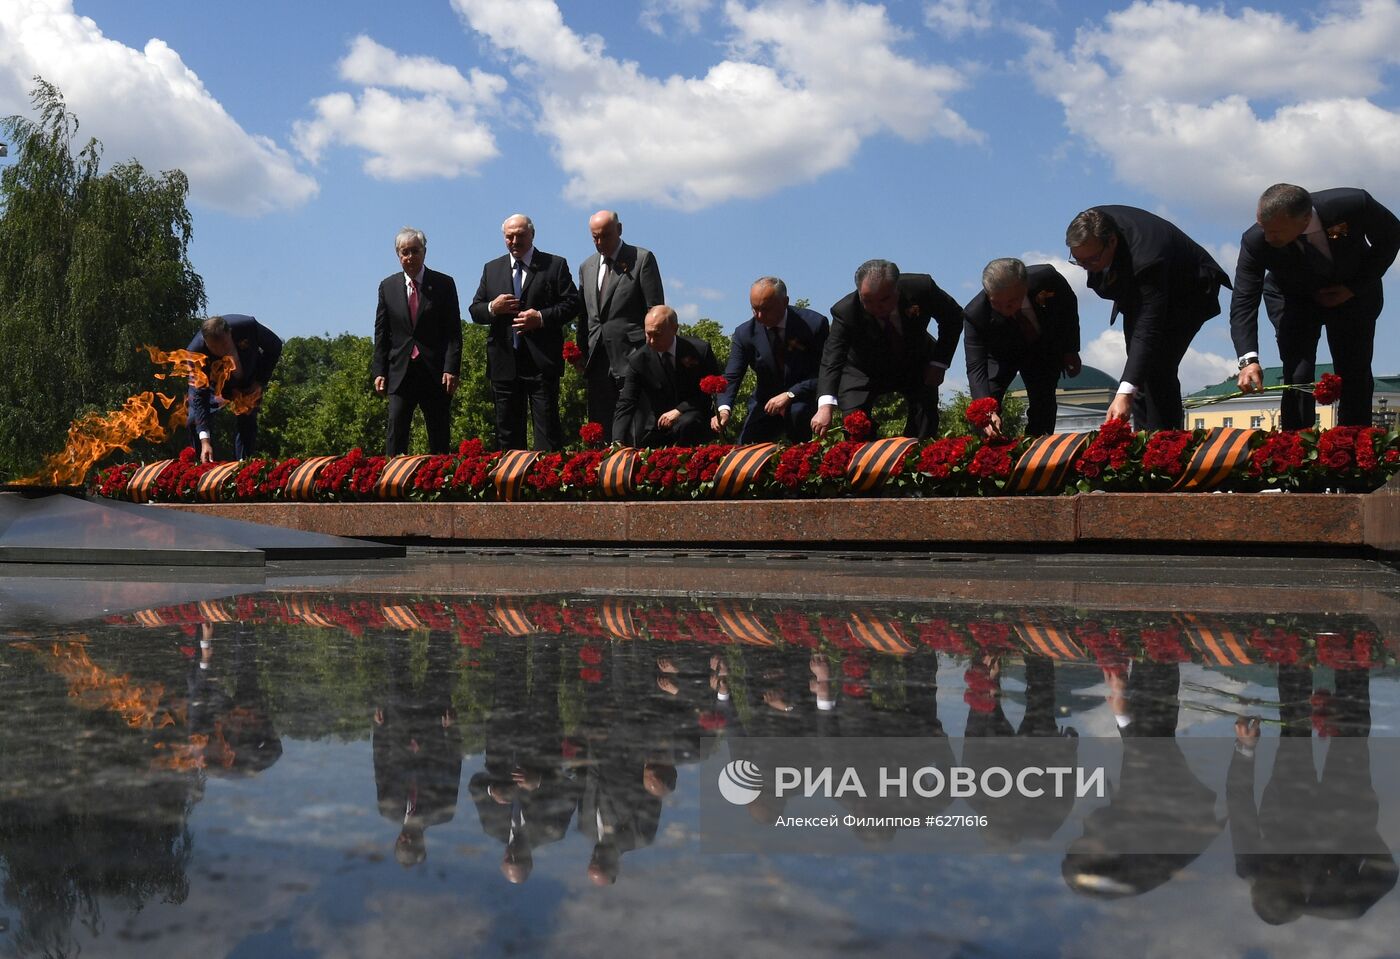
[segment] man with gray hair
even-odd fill
[[[460,370],[462,328],[458,295],[453,277],[424,267],[427,239],[421,230],[405,226],[395,237],[395,250],[402,269],[381,281],[378,296],[372,369],[374,393],[388,397],[387,457],[408,453],[413,410],[421,406],[431,454],[449,453],[450,399],[457,388]]]
[[[1382,278],[1400,251],[1400,220],[1363,189],[1338,188],[1311,193],[1299,186],[1280,182],[1268,188],[1259,199],[1256,222],[1241,238],[1230,310],[1231,335],[1239,360],[1238,386],[1246,393],[1263,387],[1258,351],[1258,312],[1261,296],[1267,301],[1269,320],[1274,324],[1285,384],[1314,383],[1317,344],[1325,327],[1336,374],[1343,378],[1337,425],[1370,426],[1373,383],[1371,367],[1376,323],[1383,304]],[[1282,429],[1301,429],[1313,426],[1316,407],[1312,395],[1304,390],[1285,390],[1280,400]]]
[[[815,311],[790,306],[786,284],[780,278],[765,275],[752,284],[749,294],[752,316],[733,332],[725,374],[727,383],[710,426],[718,434],[728,424],[741,381],[748,370],[753,370],[756,380],[738,440],[741,444],[783,440],[805,442],[811,438],[811,419],[815,411],[817,379],[821,355],[830,328],[827,319]]]
[[[818,409],[811,421],[813,432],[822,437],[830,427],[836,406],[845,414],[858,409],[870,415],[878,397],[896,391],[907,399],[908,413],[903,435],[925,439],[935,434],[938,423],[937,392],[956,349],[964,318],[962,308],[926,274],[901,274],[895,263],[875,258],[862,264],[855,273],[856,290],[831,307],[831,329],[823,351],[818,382]],[[927,330],[931,319],[937,322],[938,336],[935,341]]]
[[[1010,384],[1019,372],[1025,384],[1028,398],[1027,435],[1038,436],[1054,433],[1057,408],[1055,394],[1060,372],[1076,377],[1082,368],[1078,354],[1080,342],[1077,298],[1066,279],[1050,264],[1027,266],[1017,258],[1000,258],[988,263],[982,274],[982,290],[965,308],[964,349],[970,394],[973,400],[991,396],[1001,403]],[[994,417],[988,436],[1001,432],[1000,417]]]
[[[534,449],[548,451],[562,450],[565,440],[559,414],[559,389],[563,368],[563,329],[577,314],[580,299],[565,258],[534,248],[535,227],[529,216],[514,214],[501,225],[508,254],[487,262],[469,310],[472,321],[490,327],[487,345],[487,374],[493,389],[497,447],[502,450],[527,449],[525,417],[527,405],[531,413]]]

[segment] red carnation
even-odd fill
[[[977,430],[984,430],[992,425],[992,416],[1000,414],[1000,405],[995,397],[985,397],[970,402],[967,406],[964,414],[967,422]]]
[[[1330,405],[1339,399],[1342,386],[1342,380],[1340,376],[1330,373],[1322,375],[1318,383],[1314,386],[1313,393],[1316,402],[1325,405]]]
[[[580,428],[579,435],[583,443],[588,446],[595,446],[602,443],[604,436],[604,430],[601,424],[589,421],[583,424]]]
[[[725,377],[720,375],[712,375],[703,377],[700,381],[700,389],[705,393],[712,396],[722,393],[727,387],[727,381]]]
[[[594,666],[599,665],[602,661],[602,652],[598,647],[591,645],[585,645],[579,649],[579,657],[582,662]]]
[[[584,357],[583,352],[573,340],[566,340],[563,345],[562,355],[564,360],[574,366],[578,367],[583,363]]]
[[[866,413],[860,410],[855,410],[843,415],[842,426],[850,440],[856,442],[862,442],[869,438],[874,429],[874,424]]]
[[[707,711],[702,711],[698,716],[698,723],[702,730],[709,732],[715,732],[725,729],[727,725],[727,719],[725,715],[719,712]]]

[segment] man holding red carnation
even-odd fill
[[[1018,258],[1000,258],[987,263],[982,276],[983,291],[965,307],[964,349],[969,387],[974,402],[987,398],[994,398],[997,409],[1018,372],[1026,385],[1029,406],[1026,436],[1040,436],[1054,433],[1057,409],[1055,390],[1062,371],[1072,378],[1081,371],[1078,300],[1065,278],[1052,265],[1040,264],[1028,267]],[[986,437],[1001,433],[1000,411],[993,411],[983,432]]]
[[[1281,182],[1268,188],[1259,199],[1256,222],[1241,237],[1230,315],[1232,339],[1240,360],[1239,389],[1249,393],[1263,388],[1258,352],[1258,308],[1262,297],[1275,329],[1285,384],[1313,383],[1318,342],[1325,327],[1334,367],[1342,381],[1337,426],[1370,426],[1373,388],[1372,361],[1376,322],[1383,306],[1382,278],[1400,251],[1400,219],[1361,189],[1331,189],[1312,194],[1298,186]],[[1281,426],[1285,431],[1313,426],[1317,399],[1305,389],[1285,390],[1281,398]]]
[[[712,437],[708,420],[711,404],[710,396],[702,387],[702,379],[719,376],[718,364],[711,348],[703,339],[678,335],[678,317],[674,310],[659,304],[647,312],[644,323],[645,347],[629,356],[613,423],[612,439],[629,446],[646,447],[702,444]]]
[[[938,424],[937,392],[955,351],[964,321],[963,309],[926,274],[901,274],[896,263],[876,258],[861,265],[855,273],[856,290],[831,307],[831,330],[823,350],[818,379],[818,409],[811,421],[812,432],[823,437],[830,427],[838,405],[844,414],[858,409],[869,415],[876,401],[885,393],[901,393],[908,403],[908,415],[903,435],[925,439],[935,434]],[[937,323],[938,336],[936,340],[927,332],[931,319]]]

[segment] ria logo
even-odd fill
[[[718,786],[723,797],[731,804],[745,806],[757,799],[761,793],[763,782],[762,771],[756,764],[747,760],[734,760],[727,764],[721,771],[718,778]]]

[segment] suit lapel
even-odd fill
[[[623,278],[624,274],[629,273],[635,266],[635,248],[624,243],[619,248],[618,255],[614,262],[614,268],[602,291],[602,297],[599,307],[600,314],[606,310],[619,283]],[[617,269],[618,264],[622,266],[622,271]]]

